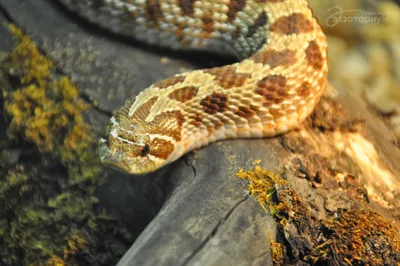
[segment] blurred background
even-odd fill
[[[396,137],[397,145],[400,139],[400,9],[398,1],[371,0],[328,0],[324,1],[308,0],[328,38],[329,58],[329,79],[334,88],[340,91],[346,90],[352,93],[362,94],[369,103],[381,113],[385,120],[392,128]]]

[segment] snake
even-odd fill
[[[60,0],[65,6],[98,26],[152,45],[157,45],[176,50],[203,50],[232,55],[238,60],[233,64],[181,73],[157,82],[139,93],[112,116],[99,143],[98,149],[102,163],[133,175],[150,173],[176,160],[186,153],[220,140],[228,139],[273,137],[298,127],[317,105],[327,82],[327,44],[326,37],[306,0]]]

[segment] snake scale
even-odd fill
[[[231,65],[187,72],[159,81],[143,91],[132,101],[117,111],[108,124],[104,137],[100,140],[99,149],[102,162],[132,174],[148,173],[174,161],[189,151],[222,139],[271,137],[297,127],[312,111],[317,104],[327,80],[327,46],[326,39],[306,0],[60,0],[66,6],[94,23],[118,33],[149,43],[176,49],[210,49],[218,52],[231,53],[238,57],[238,62]]]

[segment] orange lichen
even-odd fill
[[[325,245],[321,245],[315,248],[313,252],[317,251],[328,254],[332,252],[339,261],[344,261],[346,265],[394,265],[400,261],[400,234],[398,229],[387,221],[380,215],[370,210],[364,209],[355,209],[341,213],[338,218],[331,218],[322,222],[324,230],[324,235],[329,241]]]

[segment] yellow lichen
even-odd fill
[[[272,261],[273,261],[275,265],[282,265],[283,261],[283,257],[282,244],[277,242],[275,242],[271,237],[270,241],[271,251]]]
[[[14,24],[9,25],[9,29],[13,34],[16,39],[19,43],[11,54],[11,63],[16,69],[19,73],[21,77],[21,83],[24,85],[29,84],[33,82],[37,82],[40,87],[44,87],[50,75],[51,70],[54,66],[53,62],[49,58],[42,56],[37,48],[29,37],[25,36],[21,30],[17,27]]]
[[[20,88],[14,91],[4,91],[4,96],[7,100],[5,106],[6,111],[12,119],[9,128],[9,132],[10,136],[18,136],[23,135],[26,139],[35,143],[40,151],[47,152],[58,150],[64,160],[72,160],[78,149],[82,151],[88,148],[91,143],[91,136],[90,131],[83,118],[83,113],[89,106],[79,99],[79,89],[74,85],[70,81],[67,77],[62,77],[56,78],[54,63],[49,59],[41,54],[30,38],[24,35],[19,29],[14,26],[9,27],[19,43],[16,48],[11,52],[10,57],[11,67],[20,77]]]
[[[268,170],[264,169],[257,165],[254,170],[245,171],[241,168],[237,174],[236,174],[239,178],[246,179],[250,182],[248,189],[251,193],[259,202],[263,209],[268,212],[265,206],[266,203],[269,208],[269,211],[274,214],[276,209],[275,205],[272,201],[272,197],[275,192],[274,184],[286,184],[286,181],[278,174],[276,174]]]
[[[66,266],[66,262],[61,258],[55,255],[52,255],[50,259],[47,263],[46,266]]]
[[[64,249],[64,260],[68,262],[68,258],[74,257],[79,251],[84,249],[87,247],[88,243],[88,242],[82,234],[76,233],[69,239],[68,244]]]

